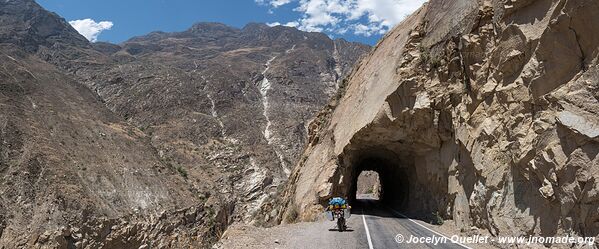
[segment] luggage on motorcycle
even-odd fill
[[[328,209],[331,210],[341,209],[345,209],[348,207],[347,202],[345,199],[338,197],[337,197],[330,199]]]
[[[325,214],[325,218],[326,216],[327,220],[332,221],[334,220],[334,215],[332,211],[326,211]]]
[[[351,211],[350,208],[346,208],[342,211],[344,212],[344,217],[347,219],[349,219],[351,215]]]
[[[338,197],[334,197],[336,198],[332,198],[329,202],[329,205],[340,206],[345,205],[343,204],[347,204],[345,199]]]

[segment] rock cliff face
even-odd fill
[[[368,46],[331,39],[321,33],[306,33],[290,28],[251,24],[241,30],[214,23],[200,23],[183,32],[173,33],[156,32],[132,39],[120,45],[101,43],[90,44],[61,18],[45,10],[31,0],[8,0],[0,3],[0,247],[14,248],[59,247],[119,248],[208,246],[232,221],[269,222],[277,213],[256,217],[253,213],[280,191],[305,143],[305,127],[311,118],[335,93],[354,61],[369,50]]]
[[[355,190],[356,178],[362,170],[376,170],[381,175],[382,199],[411,215],[426,215],[437,211],[445,218],[450,218],[461,228],[468,229],[472,226],[487,230],[492,234],[541,235],[574,234],[596,237],[599,233],[599,156],[599,2],[592,0],[568,1],[548,0],[508,1],[448,1],[432,0],[386,35],[371,54],[358,65],[349,77],[349,84],[343,97],[321,113],[310,127],[309,145],[300,159],[283,197],[286,208],[281,218],[292,217],[298,212],[302,220],[314,220],[326,199],[334,195],[352,195]]]

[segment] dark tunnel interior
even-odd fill
[[[376,157],[368,157],[359,161],[351,173],[352,179],[349,194],[348,196],[350,203],[356,203],[356,195],[358,187],[358,179],[361,172],[368,171],[374,171],[378,173],[380,184],[380,194],[379,199],[381,203],[395,208],[402,209],[408,204],[409,196],[409,179],[405,168],[398,165],[385,159]]]
[[[342,196],[347,198],[351,206],[356,208],[355,212],[370,213],[374,215],[389,215],[379,211],[383,210],[393,210],[411,218],[430,220],[434,216],[444,215],[449,218],[452,212],[448,208],[448,200],[452,197],[448,193],[448,186],[446,170],[439,170],[435,167],[444,167],[433,160],[429,162],[418,157],[411,151],[398,148],[392,150],[382,147],[370,147],[366,148],[359,148],[347,149],[338,160],[341,167],[336,178],[332,180],[332,194],[321,199],[326,204],[329,198],[336,196]],[[367,174],[378,175],[380,187],[378,189],[378,200],[366,192],[363,183],[358,189],[358,181],[362,172],[375,171]],[[355,197],[360,192],[359,198]]]

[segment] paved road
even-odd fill
[[[396,248],[450,248],[460,249],[469,248],[458,244],[449,243],[439,243],[436,245],[433,243],[405,243],[409,238],[413,236],[424,238],[428,237],[441,239],[443,235],[437,233],[422,225],[420,221],[416,221],[403,217],[401,213],[381,205],[377,201],[369,199],[361,199],[354,206],[353,214],[347,223],[349,231],[339,232],[336,229],[336,223],[328,221],[324,222],[319,222],[307,230],[295,234],[288,245],[293,248],[367,248],[371,249]],[[404,239],[404,243],[398,243],[395,238],[399,233]]]
[[[359,210],[364,213],[351,218],[361,217],[367,228],[371,238],[371,248],[448,248],[463,249],[468,247],[452,243],[447,238],[445,243],[439,243],[444,239],[443,235],[436,232],[430,228],[425,227],[421,222],[412,220],[404,216],[400,213],[392,209],[379,204],[376,200],[362,199],[357,207],[363,210]],[[424,241],[415,243],[406,243],[413,237],[438,239],[437,243]],[[397,243],[399,239],[403,239],[403,243]],[[359,247],[362,248],[369,248],[367,247]]]

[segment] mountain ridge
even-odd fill
[[[274,224],[277,213],[262,215],[259,210],[273,200],[287,179],[287,175],[305,143],[306,126],[316,112],[331,99],[356,60],[369,50],[368,46],[339,40],[334,41],[323,35],[302,32],[291,28],[249,24],[246,32],[220,24],[197,24],[182,32],[156,32],[133,38],[121,44],[89,43],[63,19],[45,10],[33,1],[0,1],[0,54],[4,59],[0,63],[0,141],[0,245],[11,247],[96,247],[125,248],[155,245],[179,247],[185,245],[208,247],[231,222]],[[256,25],[260,32],[249,32]]]

